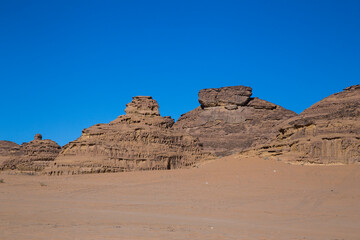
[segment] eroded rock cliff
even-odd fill
[[[337,163],[353,163],[360,162],[360,85],[345,88],[342,92],[331,95],[310,107],[297,116],[286,121],[280,126],[278,134],[274,141],[259,148],[255,148],[252,152],[265,157],[275,157],[285,161],[304,163],[332,164]]]
[[[282,107],[258,98],[252,98],[252,88],[243,86],[228,87],[207,89],[200,90],[199,95],[199,102],[201,106],[181,116],[174,126],[178,131],[186,133],[199,138],[200,142],[203,143],[205,150],[216,154],[220,156],[227,155],[245,150],[260,144],[263,144],[271,140],[275,137],[277,132],[275,127],[285,120],[297,115],[297,114]]]
[[[3,167],[3,163],[10,160],[11,159],[15,156],[19,154],[20,146],[20,145],[10,141],[0,141],[0,171]]]
[[[150,97],[144,96],[133,97],[133,100],[125,108],[126,115],[122,115],[108,124],[97,124],[89,128],[83,130],[81,137],[65,145],[63,149],[52,165],[45,170],[50,175],[87,173],[98,172],[110,172],[144,170],[171,169],[189,166],[195,163],[204,157],[209,155],[202,152],[202,147],[198,140],[192,136],[176,132],[172,127],[175,121],[169,117],[161,117],[159,113],[159,107],[157,102]]]
[[[23,171],[42,171],[50,162],[54,160],[59,153],[61,148],[57,143],[51,140],[42,140],[42,136],[40,134],[36,134],[33,141],[19,145],[15,143],[6,141],[0,141],[0,154],[3,161],[0,161],[0,170],[4,170],[9,169]]]

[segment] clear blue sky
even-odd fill
[[[181,114],[198,107],[197,94],[200,89],[236,85],[252,86],[254,95],[299,113],[321,99],[348,86],[360,83],[360,1],[333,0],[273,0],[201,1],[191,0],[139,1],[135,0],[93,1],[56,1],[0,0],[0,102],[1,106],[0,125],[0,139],[20,143],[32,140],[35,133],[40,133],[46,138],[53,139],[62,145],[80,136],[82,129],[97,123],[106,123],[124,113],[125,104],[131,101],[133,95],[151,95],[159,102],[161,115],[171,115],[176,120]]]

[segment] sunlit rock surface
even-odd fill
[[[7,169],[23,171],[37,172],[41,171],[47,166],[56,158],[62,148],[55,142],[49,139],[43,140],[41,134],[36,134],[33,141],[19,145],[15,143],[7,141],[0,141],[0,170],[5,170]]]
[[[331,95],[302,112],[300,115],[290,119],[281,125],[276,139],[269,144],[253,150],[252,152],[266,157],[275,157],[289,162],[308,163],[331,164],[343,163],[343,164],[360,162],[360,85],[356,85],[344,89],[344,91]]]
[[[60,154],[55,161],[46,171],[49,175],[89,173],[148,170],[169,169],[185,167],[195,164],[203,158],[209,155],[202,152],[202,147],[198,140],[191,136],[176,132],[172,127],[175,121],[169,117],[161,117],[159,113],[159,105],[155,100],[147,96],[139,96],[133,98],[125,110],[126,115],[122,115],[108,124],[97,124],[89,128],[83,130],[82,135],[76,140],[71,142],[64,146]]]
[[[216,154],[220,156],[229,155],[233,153],[242,151],[260,144],[263,144],[273,139],[277,133],[275,127],[285,120],[297,115],[297,114],[282,107],[258,98],[252,98],[252,88],[243,86],[206,89],[200,90],[199,95],[199,102],[201,106],[189,112],[182,115],[176,123],[174,127],[178,130],[199,138],[200,142],[204,145],[205,150]]]

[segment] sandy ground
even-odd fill
[[[0,183],[0,240],[33,239],[39,240],[66,239],[217,239],[255,239],[259,240],[270,239],[283,240],[308,239],[345,240],[360,239],[360,165],[340,166],[296,166],[270,160],[250,159],[239,159],[235,157],[227,157],[210,162],[197,168],[165,171],[139,172],[66,176],[32,176],[0,174],[0,179],[4,179],[4,183]]]

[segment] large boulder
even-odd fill
[[[333,94],[310,107],[297,116],[288,120],[281,124],[276,140],[252,151],[265,157],[275,157],[285,161],[294,163],[339,164],[355,163],[360,162],[360,85],[356,85],[344,89],[342,92]]]
[[[59,153],[61,148],[57,143],[51,140],[42,140],[41,134],[36,134],[33,141],[19,145],[15,143],[6,141],[0,141],[0,165],[0,170],[4,170],[9,169],[23,171],[32,171],[30,172],[42,171],[50,162],[54,160]],[[2,157],[4,161],[1,161]]]
[[[202,147],[196,138],[186,134],[178,133],[172,129],[174,120],[169,117],[161,117],[159,113],[159,107],[157,102],[150,97],[144,96],[133,97],[132,103],[127,104],[126,115],[122,115],[113,121],[107,124],[97,124],[89,128],[83,130],[82,134],[78,139],[67,144],[51,166],[45,170],[49,175],[91,173],[129,171],[146,170],[169,169],[185,167],[192,165],[207,155],[202,152]]]
[[[240,86],[236,86],[232,87],[214,88],[200,90],[198,95],[199,97],[199,102],[203,108],[206,107],[224,106],[231,105],[235,105],[242,106],[246,105],[249,101],[252,94],[252,90],[250,87]]]
[[[200,90],[199,95],[199,102],[201,106],[181,116],[173,127],[179,131],[197,137],[204,146],[204,150],[214,153],[219,156],[227,155],[247,149],[271,141],[277,134],[276,128],[281,122],[297,115],[297,114],[282,107],[258,98],[252,98],[252,88],[243,86],[206,89]]]

